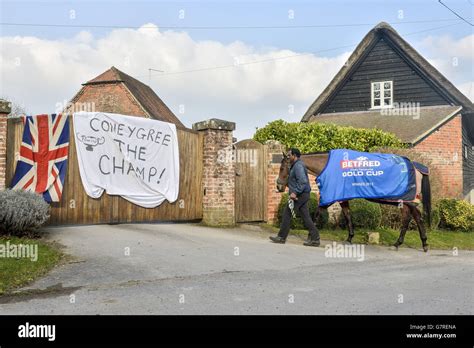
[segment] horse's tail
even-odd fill
[[[424,211],[426,216],[427,221],[429,228],[431,225],[431,190],[430,186],[429,175],[423,174],[421,187],[422,201]]]

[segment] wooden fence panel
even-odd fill
[[[89,224],[112,223],[193,220],[202,219],[202,200],[203,196],[202,183],[203,143],[203,134],[189,130],[177,129],[180,159],[180,187],[177,201],[171,204],[166,201],[157,208],[144,208],[131,203],[119,196],[112,196],[105,193],[98,199],[91,198],[84,192],[80,176],[73,132],[73,122],[70,122],[70,139],[68,164],[61,202],[51,204],[51,215],[49,225]],[[8,124],[7,161],[6,181],[9,187],[14,174],[23,132],[23,124],[20,119],[9,119]]]
[[[252,222],[265,220],[266,202],[266,167],[265,163],[266,155],[266,149],[265,145],[251,139],[246,139],[235,144],[236,175],[235,190],[235,214],[236,222]]]

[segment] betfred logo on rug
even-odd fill
[[[342,169],[353,169],[368,168],[379,167],[380,165],[380,161],[374,160],[368,160],[368,158],[364,156],[360,156],[354,160],[351,160],[347,159],[341,160],[340,165]]]

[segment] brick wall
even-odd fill
[[[148,116],[130,93],[123,83],[102,83],[104,84],[90,85],[85,85],[72,101],[73,107],[74,107],[73,111],[97,111],[124,114],[127,115]],[[71,107],[69,107],[67,111],[71,111]]]
[[[436,167],[441,176],[442,188],[442,197],[462,198],[463,186],[462,149],[462,132],[461,115],[457,115],[433,133],[416,145],[414,149],[422,153],[432,161],[432,165]]]
[[[273,160],[274,155],[282,155],[282,151],[286,148],[278,142],[274,141],[269,141],[266,143],[267,149],[267,156],[266,160],[267,166],[266,189],[267,199],[266,215],[266,219],[268,223],[273,224],[277,219],[277,214],[278,206],[281,200],[282,193],[278,192],[276,185],[276,180],[278,177],[280,165],[280,161],[275,161],[275,164]]]
[[[204,192],[203,201],[203,223],[210,226],[231,226],[235,224],[235,161],[221,160],[228,157],[222,155],[223,152],[232,151],[233,131],[235,128],[235,123],[214,119],[193,124],[193,129],[204,133],[203,157],[203,188]]]
[[[6,187],[6,149],[7,143],[6,145],[7,139],[7,117],[11,110],[11,106],[9,102],[0,99],[0,190],[4,190]]]

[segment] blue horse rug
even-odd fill
[[[327,164],[317,179],[320,192],[320,206],[328,206],[338,201],[343,201],[357,198],[374,199],[381,199],[391,201],[414,201],[416,194],[416,177],[414,164],[407,158],[393,154],[371,153],[361,152],[345,149],[330,150]]]

